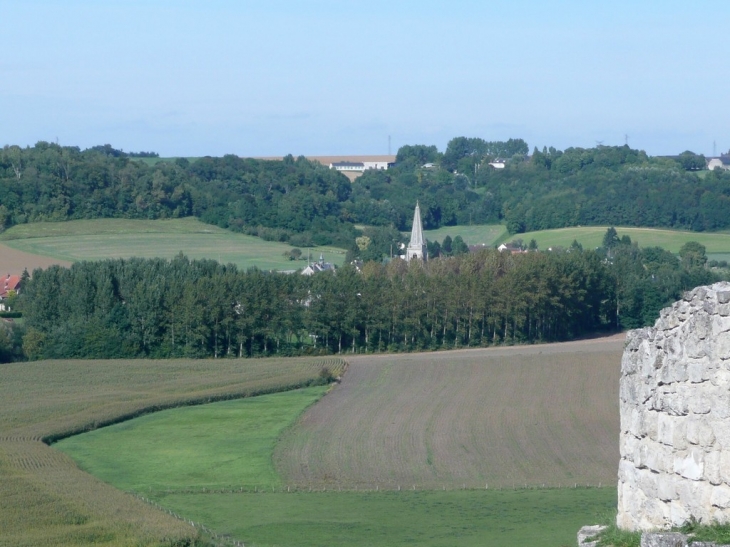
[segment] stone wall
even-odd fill
[[[617,523],[620,528],[632,530],[666,529],[683,523],[691,517],[707,522],[730,522],[730,283],[723,282],[707,287],[699,287],[685,294],[682,300],[663,310],[654,327],[629,331],[621,365],[620,402],[621,425]]]

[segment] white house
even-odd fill
[[[339,162],[330,163],[329,168],[340,171],[355,172],[362,172],[369,169],[384,170],[388,169],[389,162],[385,161],[370,161],[358,162],[343,161]]]

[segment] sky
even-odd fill
[[[710,155],[730,150],[730,71],[725,60],[730,50],[730,3],[725,0],[579,0],[442,1],[424,0],[143,0],[0,0],[0,144],[28,146],[42,140],[83,148],[105,143],[127,151],[154,151],[165,157],[235,154],[243,156],[394,154],[402,144],[436,145],[442,152],[453,136],[479,137],[489,141],[523,137],[531,148],[629,144],[652,155],[675,154],[687,150]]]

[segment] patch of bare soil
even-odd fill
[[[0,242],[0,275],[15,274],[20,274],[23,270],[27,268],[28,272],[32,272],[35,268],[40,268],[44,269],[55,264],[67,267],[71,265],[71,262],[33,254],[13,249]]]

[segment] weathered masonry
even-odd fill
[[[629,332],[621,366],[620,405],[621,426],[617,525],[632,530],[664,529],[681,524],[692,517],[705,522],[730,522],[730,283],[723,282],[707,287],[699,287],[685,294],[682,300],[663,310],[654,327]]]

